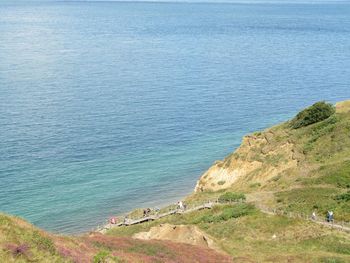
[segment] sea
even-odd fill
[[[239,146],[242,136],[292,118],[297,112],[316,101],[325,100],[332,103],[350,98],[350,3],[331,1],[295,2],[291,1],[259,2],[141,2],[85,1],[19,1],[1,0],[0,5],[0,211],[22,217],[37,226],[54,233],[79,234],[92,230],[111,216],[121,214],[136,208],[157,207],[176,202],[192,192],[199,177],[217,160],[225,157]]]

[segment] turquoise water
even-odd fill
[[[319,100],[337,101],[350,98],[350,4],[342,3],[298,4],[212,4],[85,2],[17,2],[1,1],[0,9],[0,210],[23,217],[41,227],[54,232],[77,233],[91,229],[111,215],[121,213],[136,207],[150,207],[176,201],[193,190],[199,176],[216,160],[222,158],[236,148],[244,134],[267,127],[290,117],[303,107]]]

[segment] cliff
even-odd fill
[[[207,191],[216,191],[231,188],[236,190],[247,191],[261,189],[272,189],[276,190],[276,185],[272,182],[281,178],[290,183],[299,178],[306,178],[310,176],[321,166],[339,162],[346,160],[350,151],[350,138],[348,134],[350,119],[350,101],[336,103],[336,112],[329,117],[321,121],[296,129],[292,128],[291,121],[286,122],[261,132],[257,132],[244,137],[241,145],[237,150],[221,161],[218,161],[205,172],[198,181],[195,190],[196,192]]]

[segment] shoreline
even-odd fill
[[[139,210],[151,208],[151,211],[155,211],[158,209],[159,211],[169,208],[167,207],[172,207],[177,206],[177,202],[184,201],[187,197],[193,193],[195,188],[193,188],[191,192],[190,192],[186,195],[182,196],[182,198],[178,199],[176,200],[178,201],[168,202],[162,202],[152,207],[140,207],[131,209],[124,213],[110,216],[109,218],[105,219],[105,223],[97,224],[99,225],[95,226],[93,230],[86,233],[97,232],[99,232],[104,229],[109,225],[114,225],[110,223],[110,218],[114,217],[115,218],[119,220],[121,220],[124,218],[128,217],[130,214]],[[117,224],[123,221],[117,221],[116,226]]]

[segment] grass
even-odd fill
[[[335,200],[339,201],[343,201],[348,202],[350,201],[350,191],[347,192],[342,194],[337,195],[335,198]]]
[[[220,222],[227,221],[231,219],[237,218],[251,214],[255,212],[255,207],[251,205],[243,204],[236,204],[238,205],[230,206],[224,206],[219,213],[213,213],[202,215],[204,216],[197,217],[191,222],[192,224],[207,223],[214,223]]]
[[[256,212],[255,208],[250,205],[244,204],[236,204],[234,205],[222,205],[214,206],[211,210],[207,209],[184,214],[177,214],[170,216],[162,218],[158,220],[130,226],[126,227],[121,227],[112,229],[108,231],[107,235],[126,236],[131,236],[136,233],[140,232],[147,231],[152,227],[163,223],[167,223],[177,225],[199,225],[213,222],[214,221],[216,222],[225,221],[247,215]]]
[[[220,205],[215,207],[211,210],[196,211],[188,214],[170,216],[156,221],[138,225],[113,229],[108,232],[108,235],[117,236],[131,236],[135,233],[143,231],[148,231],[152,226],[156,226],[162,223],[167,223],[177,225],[188,224],[195,225],[214,238],[222,249],[233,256],[253,261],[266,262],[284,262],[288,259],[292,258],[291,262],[320,262],[321,258],[326,259],[336,258],[338,260],[349,261],[350,257],[347,253],[346,247],[350,247],[350,238],[343,234],[334,233],[330,230],[319,225],[297,219],[293,219],[281,216],[272,216],[264,214],[248,204],[239,204],[235,205]],[[342,244],[338,248],[337,244]],[[275,234],[276,238],[272,238]]]
[[[291,128],[291,122],[284,123],[263,132],[254,133],[257,143],[231,154],[219,165],[223,168],[229,168],[238,161],[252,162],[257,161],[263,163],[258,168],[239,180],[231,188],[215,192],[208,191],[194,194],[187,198],[186,202],[193,203],[216,198],[224,200],[237,200],[239,193],[247,193],[262,192],[253,201],[264,202],[259,197],[269,198],[268,204],[276,206],[288,212],[309,215],[316,210],[318,217],[323,217],[328,210],[334,211],[335,220],[341,220],[350,221],[350,204],[349,200],[350,170],[350,112],[345,110],[336,113],[332,110],[319,118],[317,110],[310,113],[317,119],[307,124],[309,110],[296,117],[304,123],[298,127]],[[198,211],[188,214],[170,216],[154,222],[112,230],[107,234],[114,235],[130,236],[141,231],[148,231],[151,227],[161,223],[180,224],[194,224],[214,238],[222,249],[235,257],[260,262],[350,262],[350,236],[311,222],[279,216],[266,215],[246,203],[234,206],[224,205],[215,207],[211,210]],[[297,166],[270,174],[273,169],[279,169],[292,160],[297,161]],[[266,180],[261,176],[266,173]]]
[[[247,199],[243,193],[227,192],[223,194],[219,196],[218,201],[223,203],[228,202],[233,202]]]
[[[45,233],[34,228],[34,227],[18,218],[0,214],[0,249],[0,258],[5,262],[21,261],[23,262],[28,261],[49,262],[49,258],[58,262],[66,262],[66,260],[58,254],[56,249],[50,236]]]
[[[53,262],[57,263],[74,262],[94,262],[98,263],[113,262],[140,262],[144,263],[163,262],[186,262],[186,259],[200,258],[202,262],[214,262],[214,258],[218,258],[219,262],[228,262],[228,257],[219,254],[202,248],[168,242],[156,241],[144,241],[118,237],[107,236],[100,234],[95,234],[78,237],[52,235],[39,230],[33,226],[18,218],[0,214],[0,262]]]
[[[309,187],[307,188],[295,189],[282,192],[279,192],[275,194],[277,200],[279,200],[278,207],[282,209],[287,212],[292,212],[307,215],[311,215],[312,211],[316,211],[319,217],[325,217],[326,213],[331,210],[335,212],[335,221],[343,221],[350,222],[350,203],[345,200],[339,198],[338,190],[336,188],[316,187]]]
[[[295,131],[295,135],[300,140],[299,143],[309,162],[317,162],[323,164],[334,162],[341,160],[346,160],[346,159],[350,152],[350,138],[349,134],[350,128],[350,114],[337,114],[326,120]]]
[[[111,262],[120,263],[127,262],[123,260],[116,256],[111,255],[111,253],[109,251],[105,250],[100,250],[93,258],[93,263],[109,263]]]
[[[131,252],[149,255],[150,256],[155,256],[160,255],[162,256],[166,254],[168,256],[172,258],[176,257],[175,256],[175,253],[170,250],[169,249],[169,248],[163,245],[158,243],[155,244],[139,243],[132,246],[127,250],[130,252]]]
[[[340,188],[350,188],[350,161],[346,160],[321,166],[320,168],[314,171],[310,174],[310,178],[306,178],[302,179],[303,184],[307,186],[312,185],[322,185],[326,184]]]

